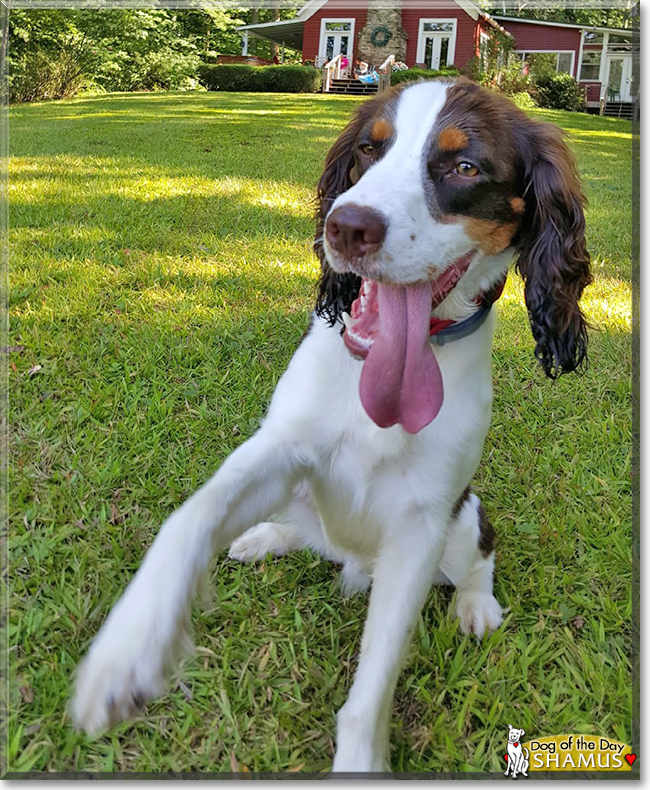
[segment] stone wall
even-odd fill
[[[368,8],[367,22],[362,30],[359,38],[357,58],[377,67],[381,65],[390,54],[394,55],[397,60],[402,61],[406,60],[407,35],[401,25],[401,17],[402,7],[401,0],[370,0]],[[390,41],[382,47],[371,44],[371,35],[377,27],[387,27],[392,35]]]

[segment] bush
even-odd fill
[[[411,68],[404,70],[394,71],[391,75],[391,85],[394,85],[405,82],[423,79],[433,79],[441,77],[454,77],[459,75],[459,71],[453,67],[449,67],[438,70]]]
[[[321,71],[311,66],[300,66],[296,65],[282,66],[278,65],[261,67],[244,64],[225,64],[219,65],[205,64],[199,68],[199,82],[209,90],[229,91],[279,92],[286,93],[307,93],[319,91],[321,84]]]
[[[538,105],[532,96],[527,91],[523,91],[510,95],[510,98],[518,108],[525,110],[536,108]]]
[[[584,98],[582,90],[576,80],[568,74],[562,73],[560,74],[544,74],[537,77],[536,84],[537,95],[539,104],[542,108],[576,111],[584,111]]]

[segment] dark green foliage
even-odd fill
[[[241,50],[241,35],[237,30],[238,25],[253,21],[253,12],[240,9],[164,10],[108,9],[96,10],[10,10],[8,29],[0,47],[0,66],[6,57],[9,77],[9,98],[13,103],[66,98],[85,90],[90,92],[192,89],[197,86],[197,71],[201,62],[214,62],[220,54],[238,55]],[[290,10],[268,9],[257,12],[257,21],[264,22],[296,13]],[[272,42],[252,41],[250,53],[272,58]],[[286,49],[285,60],[300,59],[300,54]],[[285,90],[281,86],[259,90]]]
[[[576,111],[584,111],[584,97],[583,92],[576,80],[568,74],[562,73],[555,74],[542,74],[537,77],[535,86],[539,106],[550,109],[558,109]]]
[[[440,77],[453,77],[459,75],[459,71],[452,67],[437,70],[414,68],[400,71],[396,71],[391,74],[391,85],[401,84],[400,83],[422,79],[432,79]]]
[[[223,91],[239,91],[297,93],[312,93],[320,90],[321,76],[319,69],[309,66],[275,66],[259,67],[245,64],[219,65],[203,64],[199,69],[199,80],[208,90]]]
[[[166,90],[193,87],[195,74],[200,61],[194,39],[184,35],[177,16],[168,11],[112,10],[105,11],[70,10],[62,11],[11,11],[9,22],[8,68],[9,78],[9,98],[13,102],[66,98],[83,89],[98,91]]]

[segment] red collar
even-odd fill
[[[477,296],[474,301],[481,307],[491,307],[501,296],[505,286],[507,278],[507,271],[506,274],[491,288]],[[464,323],[449,319],[440,319],[431,315],[430,322],[430,338],[451,326]]]

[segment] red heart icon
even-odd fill
[[[626,757],[625,758],[631,767],[635,761],[638,755],[634,754],[628,754],[624,756]]]

